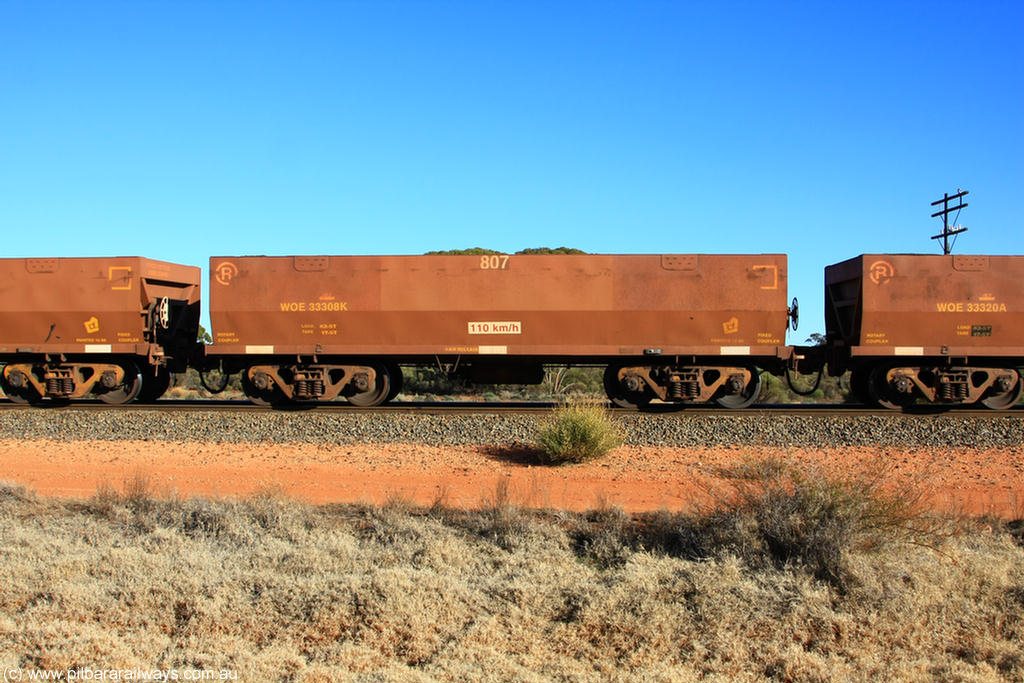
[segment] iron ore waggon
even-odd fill
[[[538,383],[547,364],[601,366],[608,395],[616,404],[710,402],[727,407],[746,407],[758,398],[762,371],[783,374],[795,368],[839,375],[850,371],[852,391],[864,402],[899,409],[921,401],[934,405],[978,404],[993,409],[1011,408],[1024,396],[1024,256],[873,254],[860,256],[825,268],[825,340],[817,347],[785,346],[786,327],[797,320],[797,306],[787,307],[787,257],[779,254],[519,255],[489,254],[402,256],[240,256],[211,258],[209,303],[214,343],[197,343],[200,313],[200,269],[141,257],[0,259],[0,388],[14,402],[96,397],[110,404],[156,399],[166,391],[171,372],[217,369],[241,375],[242,388],[252,401],[265,404],[342,399],[359,406],[380,405],[402,389],[402,367],[428,365],[479,383]]]
[[[165,392],[172,372],[184,372],[194,351],[200,315],[200,268],[137,257],[96,258],[0,258],[0,364],[0,387],[13,402],[34,403],[45,398],[61,400],[92,395],[108,403],[126,403],[137,398],[154,399]]]
[[[787,304],[787,259],[785,255],[491,255],[215,257],[210,260],[210,312],[214,343],[206,349],[208,359],[229,372],[241,372],[244,391],[255,402],[327,400],[342,396],[355,405],[377,405],[400,392],[403,365],[434,365],[480,383],[540,383],[546,363],[604,365],[606,391],[617,404],[638,405],[657,399],[665,401],[713,401],[723,406],[742,407],[756,400],[760,389],[760,368],[780,372],[792,349],[784,345],[789,312]]]
[[[993,409],[1007,409],[1018,402],[1024,390],[1020,372],[1024,357],[1024,256],[873,254],[860,256],[825,268],[825,315],[827,344],[818,351],[818,359],[829,363],[830,373],[838,375],[850,369],[852,389],[862,401],[899,409],[921,399],[934,404],[980,404]]]

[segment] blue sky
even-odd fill
[[[958,253],[1024,253],[1021,215],[1024,171],[1024,3],[1018,2],[302,2],[60,2],[0,0],[0,225],[4,256],[140,255],[203,266],[210,255],[410,253],[478,245],[503,250],[565,245],[602,253],[789,253],[791,295],[800,297],[803,322],[792,343],[822,329],[822,268],[827,264],[870,252],[937,252],[930,202],[961,187],[971,192],[960,222],[971,228],[955,246]]]

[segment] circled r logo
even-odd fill
[[[216,266],[214,273],[216,281],[220,284],[225,286],[229,286],[232,279],[238,275],[238,268],[233,262],[222,262]]]
[[[873,262],[869,269],[869,276],[872,282],[879,285],[888,283],[895,276],[895,269],[891,263],[883,260]]]

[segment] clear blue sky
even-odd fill
[[[804,323],[791,342],[822,329],[822,266],[866,252],[936,252],[930,202],[961,187],[970,191],[958,253],[1024,253],[1024,2],[392,2],[61,2],[0,0],[0,232],[4,256],[141,255],[203,266],[210,255],[413,253],[478,245],[502,250],[565,245],[601,253],[789,253],[791,296],[800,296]]]

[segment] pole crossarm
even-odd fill
[[[949,237],[967,231],[967,227],[958,227],[950,229],[948,221],[949,214],[953,212],[958,212],[969,205],[961,199],[970,192],[957,189],[957,193],[952,195],[945,193],[943,199],[937,200],[931,203],[931,206],[943,205],[943,209],[931,215],[932,218],[942,216],[944,225],[942,233],[931,238],[932,239],[943,239],[943,251],[944,255],[950,254],[951,247],[949,243]],[[956,200],[962,201],[956,206],[950,207],[949,203]]]

